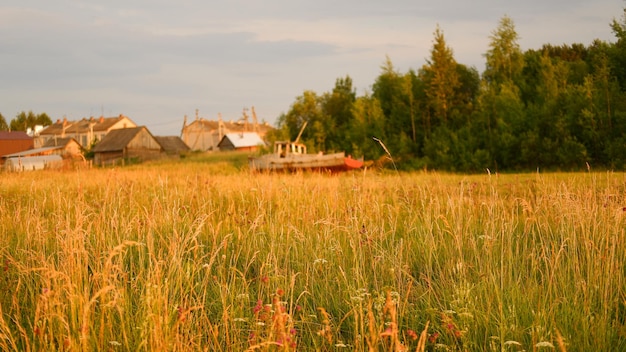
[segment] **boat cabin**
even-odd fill
[[[298,155],[307,154],[307,149],[305,144],[285,141],[276,141],[274,145],[274,153],[282,158],[289,154],[296,154]]]

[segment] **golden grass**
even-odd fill
[[[626,349],[626,246],[624,240],[626,193],[624,174],[607,173],[456,176],[436,173],[388,174],[371,171],[338,175],[308,174],[254,174],[221,164],[188,161],[155,163],[122,168],[0,175],[0,285],[0,349],[8,351],[95,350],[301,351],[305,350],[410,351],[460,350],[465,351],[596,350],[617,351]]]

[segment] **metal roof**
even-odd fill
[[[240,148],[257,146],[261,145],[265,145],[265,143],[257,133],[253,132],[242,132],[238,133],[229,133],[225,134],[219,144],[218,142],[218,148],[226,138],[232,143],[235,148]]]
[[[46,147],[31,149],[15,153],[3,155],[2,157],[4,158],[17,157],[23,157],[44,152],[63,148],[63,146],[57,146],[53,147]]]
[[[28,136],[29,135],[25,132],[21,131],[0,131],[0,140],[32,140],[32,137]]]

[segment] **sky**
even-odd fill
[[[349,76],[358,96],[369,93],[388,56],[398,73],[421,69],[430,55],[435,31],[438,25],[457,62],[483,71],[491,35],[505,14],[513,20],[522,50],[538,49],[544,44],[590,44],[596,39],[611,42],[616,41],[609,24],[615,19],[622,22],[626,0],[473,0],[385,0],[264,0],[96,0],[3,0],[0,6],[0,112],[9,123],[20,111],[46,112],[54,122],[58,119],[78,120],[87,117],[126,115],[139,125],[145,125],[155,135],[180,135],[185,115],[190,122],[197,115],[206,119],[239,120],[245,110],[254,107],[258,120],[274,124],[307,89],[320,94],[332,91],[337,79]]]

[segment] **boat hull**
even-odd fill
[[[249,159],[249,165],[252,170],[259,171],[285,171],[308,170],[346,171],[361,168],[363,165],[363,161],[354,159],[349,156],[345,156],[345,153],[333,153],[331,154],[292,154],[281,157],[275,154],[270,154]]]

